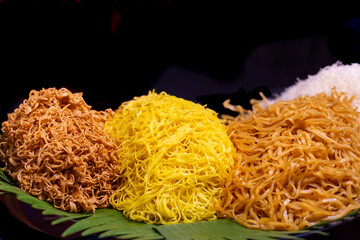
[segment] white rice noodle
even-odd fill
[[[360,111],[360,64],[354,63],[347,65],[345,65],[340,62],[337,62],[334,64],[326,67],[320,70],[317,74],[308,76],[308,78],[304,80],[297,79],[297,82],[293,85],[285,89],[279,96],[274,99],[268,99],[269,104],[273,103],[279,100],[288,100],[296,98],[299,96],[306,96],[304,95],[312,96],[317,94],[323,92],[330,94],[333,87],[339,92],[343,91],[347,93],[349,97],[356,96],[353,102],[353,106],[357,107]]]

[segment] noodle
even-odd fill
[[[298,230],[325,220],[333,220],[339,218],[356,209],[360,208],[360,154],[359,150],[360,142],[360,132],[359,113],[350,105],[352,100],[347,98],[346,93],[339,93],[334,90],[330,96],[323,93],[310,97],[306,96],[291,100],[278,102],[264,109],[260,107],[259,103],[254,105],[253,110],[240,115],[233,119],[229,118],[227,129],[231,139],[238,153],[238,158],[224,184],[221,199],[215,206],[218,217],[230,217],[246,227],[271,230]]]
[[[72,212],[90,211],[98,208],[107,207],[109,203],[108,199],[117,185],[115,181],[119,176],[117,169],[116,145],[104,130],[104,124],[111,112],[98,112],[90,109],[83,99],[81,93],[72,93],[65,88],[59,89],[50,88],[39,91],[32,90],[28,98],[12,113],[8,115],[8,120],[3,123],[2,129],[3,133],[0,144],[4,169],[16,182],[22,190],[39,198],[52,203],[56,208]]]
[[[114,115],[114,118],[105,124],[105,129],[119,140],[119,159],[122,171],[123,181],[110,200],[113,207],[124,211],[125,216],[133,220],[146,222],[163,224],[217,219],[213,207],[213,199],[219,199],[223,177],[227,174],[233,161],[234,150],[225,128],[214,111],[189,101],[162,93],[149,92],[149,94],[124,103]]]

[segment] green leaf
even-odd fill
[[[107,237],[130,238],[141,239],[162,239],[163,237],[156,232],[153,228],[154,225],[139,223],[134,221],[130,221],[126,219],[122,213],[114,209],[98,209],[94,214],[88,217],[78,221],[67,229],[61,236],[65,237],[69,236],[75,233],[83,231],[81,236],[86,236],[97,233],[101,233],[99,236],[100,238]]]
[[[237,240],[245,240],[249,239],[258,240],[266,240],[282,238],[283,239],[302,239],[293,235],[294,234],[298,234],[304,231],[295,231],[291,232],[281,231],[267,231],[252,229],[247,228],[239,224],[232,220],[228,219],[218,219],[220,220],[203,222],[166,225],[157,226],[156,228],[162,236],[163,235],[166,239],[177,240],[194,240],[192,239],[201,240],[224,240],[228,239]]]
[[[42,215],[55,215],[60,217],[50,223],[54,225],[65,221],[74,220],[78,220],[67,229],[66,229],[62,236],[69,236],[80,231],[84,237],[95,233],[103,233],[98,237],[105,237],[109,236],[121,238],[145,239],[149,240],[156,239],[163,239],[163,237],[153,229],[153,225],[149,225],[142,223],[127,220],[122,213],[114,209],[99,209],[93,214],[70,213],[57,209],[50,204],[26,193],[10,183],[0,180],[0,191],[4,191],[8,193],[15,194],[18,200],[31,205],[33,208],[42,210]]]
[[[41,200],[36,197],[30,195],[11,184],[0,180],[0,191],[4,191],[10,193],[15,194],[18,200],[28,204],[32,206],[33,208],[41,210],[43,215],[54,215],[59,216],[59,219],[55,220],[57,222],[62,222],[61,218],[66,217],[66,220],[70,220],[82,218],[89,216],[89,214],[83,214],[66,212],[58,209],[54,207],[49,203]]]
[[[74,216],[74,215],[62,217],[52,221],[51,224],[52,225],[54,225],[68,221],[73,220],[84,218],[85,217],[81,214],[77,215],[79,216]]]
[[[59,217],[50,223],[54,225],[66,221],[71,220],[75,222],[63,232],[62,236],[65,237],[81,232],[81,236],[86,236],[98,234],[99,238],[112,237],[120,239],[154,240],[158,239],[179,240],[245,240],[249,239],[258,240],[271,240],[279,238],[286,239],[302,239],[294,234],[309,233],[325,234],[313,229],[293,232],[281,231],[266,231],[247,228],[230,219],[221,219],[214,221],[207,221],[194,223],[161,225],[147,224],[133,221],[126,219],[122,212],[109,208],[96,210],[95,214],[89,213],[90,214],[71,213],[59,210],[54,207],[49,203],[41,200],[24,192],[15,186],[11,184],[11,182],[1,170],[0,172],[0,191],[4,191],[16,195],[18,200],[29,204],[34,208],[42,210],[42,215],[55,215]]]
[[[164,237],[157,232],[155,231],[154,226],[150,224],[138,223],[138,225],[137,226],[124,224],[120,225],[115,229],[109,230],[99,235],[100,238],[110,237],[114,236],[119,239],[130,239],[145,240],[149,240],[164,239]]]
[[[12,182],[6,175],[0,167],[0,182],[1,180],[11,184]]]

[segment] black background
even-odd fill
[[[236,82],[232,90],[211,89],[207,91],[208,95],[198,97],[196,90],[173,88],[170,93],[210,104],[230,95],[245,104],[263,86],[261,90],[266,92],[268,96],[295,82],[296,78],[305,78],[309,74],[314,74],[321,68],[340,60],[344,63],[360,62],[360,26],[358,22],[360,14],[356,5],[334,3],[318,4],[296,1],[280,2],[240,1],[136,0],[120,1],[50,0],[36,1],[0,0],[0,121],[6,120],[8,112],[12,111],[21,101],[27,97],[31,89],[40,89],[44,87],[66,87],[74,91],[83,91],[86,102],[98,110],[118,107],[122,101],[128,100],[137,95],[146,94],[153,86],[168,89],[163,85],[173,77],[183,78],[185,85],[187,76],[206,88],[208,79],[220,86]],[[26,233],[28,238],[48,239],[13,219],[4,206],[0,204],[0,239],[16,239],[17,234]],[[355,239],[353,234],[360,233],[354,224],[346,224],[333,230],[333,239]],[[9,231],[11,226],[19,230],[15,232]],[[246,75],[249,71],[257,74]],[[236,93],[246,97],[236,97]]]
[[[234,93],[255,79],[259,85],[276,86],[278,90],[294,82],[297,77],[304,78],[309,74],[315,74],[319,69],[338,60],[347,63],[359,61],[359,27],[357,23],[351,27],[346,26],[346,22],[359,18],[357,7],[346,4],[335,4],[317,5],[300,1],[292,3],[222,1],[154,0],[102,1],[46,0],[38,1],[0,0],[0,69],[1,91],[0,98],[1,108],[0,119],[5,121],[7,112],[11,111],[19,98],[27,98],[30,89],[40,89],[44,87],[67,87],[74,91],[83,91],[85,100],[96,109],[101,110],[108,107],[117,108],[122,101],[131,99],[135,95],[146,94],[166,69],[172,66],[180,66],[187,71],[201,73],[196,79],[201,84],[203,75],[221,84],[232,81],[241,75],[249,55],[260,46],[273,43],[278,43],[277,49],[270,51],[265,48],[259,55],[267,59],[268,69],[279,69],[259,76],[264,79],[241,78],[234,87]],[[261,70],[262,65],[254,64],[249,67],[255,72]],[[326,49],[322,52],[318,52],[319,47],[326,44]],[[177,94],[181,97],[182,93],[174,89],[171,94]],[[316,45],[312,44],[319,38],[323,40]],[[294,39],[307,39],[308,41],[294,41]],[[221,93],[217,88],[212,93]],[[186,95],[190,99],[198,96]]]

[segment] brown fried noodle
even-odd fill
[[[50,88],[39,91],[31,91],[28,99],[23,102],[14,112],[8,115],[8,120],[3,123],[2,129],[3,133],[0,145],[2,154],[3,168],[17,183],[22,190],[39,198],[52,203],[56,208],[72,212],[79,212],[93,210],[97,208],[107,207],[109,203],[108,199],[117,187],[118,170],[115,144],[104,130],[104,123],[107,119],[111,111],[100,112],[93,110],[84,101],[81,93],[72,93],[64,88],[58,90],[54,88]]]
[[[352,99],[348,99],[345,93],[338,93],[334,89],[330,97],[323,93],[312,97],[302,97],[292,100],[279,102],[262,109],[259,104],[254,104],[254,110],[241,114],[237,117],[228,121],[228,133],[238,153],[238,158],[225,183],[221,200],[215,207],[219,217],[230,217],[248,227],[262,229],[289,230],[296,230],[326,220],[334,220],[360,207],[360,132],[359,113],[350,104]]]

